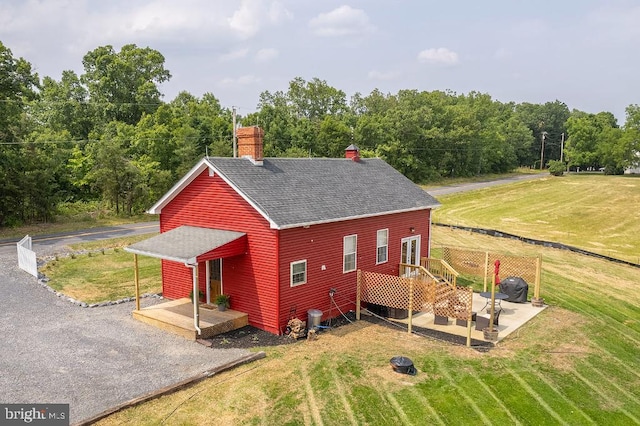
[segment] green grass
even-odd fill
[[[487,188],[474,191],[438,197],[443,206],[434,212],[434,222],[494,229],[526,237],[564,243],[602,254],[640,264],[640,239],[635,237],[640,233],[640,178],[629,176],[582,175],[573,174],[561,177],[548,177],[530,181]]]
[[[473,233],[433,227],[432,248],[451,246],[525,256],[542,256],[541,294],[550,307],[486,353],[406,333],[403,329],[389,329],[362,321],[321,334],[317,341],[277,347],[259,348],[268,352],[265,359],[225,372],[184,390],[110,416],[100,424],[242,424],[323,425],[368,424],[375,425],[422,424],[621,425],[640,424],[640,314],[639,269],[572,253]],[[636,179],[601,176],[571,176],[557,179],[544,178],[539,182],[520,183],[443,198],[443,208],[436,213],[467,221],[472,225],[496,228],[515,233],[533,232],[538,239],[547,234],[570,244],[562,235],[574,236],[576,242],[599,243],[606,251],[615,241],[602,229],[625,228],[625,240],[637,239],[638,229],[629,217],[638,214],[631,208],[610,208],[610,204],[638,205]],[[403,376],[390,371],[389,358],[400,354],[412,358],[420,373],[415,376]],[[532,203],[541,209],[506,208],[497,201]],[[579,213],[584,210],[593,216],[588,221]],[[477,285],[472,276],[462,278]]]
[[[435,227],[433,237],[434,246],[447,245],[531,256],[541,254],[543,259],[541,295],[551,306],[487,353],[407,334],[403,329],[388,329],[361,321],[320,335],[317,341],[264,349],[268,355],[265,359],[216,376],[193,387],[114,415],[104,420],[101,424],[203,424],[213,419],[222,424],[369,424],[374,425],[421,424],[462,425],[468,424],[575,425],[631,425],[640,423],[640,294],[638,290],[638,269],[558,250],[527,245],[521,242]],[[417,376],[404,376],[391,372],[388,359],[397,355],[409,356],[420,371]]]
[[[64,294],[77,300],[89,303],[96,303],[105,301],[116,300],[135,295],[133,254],[124,251],[123,247],[140,240],[149,238],[150,234],[132,237],[121,238],[71,245],[74,252],[71,256],[59,258],[48,263],[40,270],[50,279],[49,286]],[[161,289],[160,268],[160,259],[144,256],[138,256],[140,293],[159,293]],[[87,253],[74,254],[79,251]]]

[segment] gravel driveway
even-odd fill
[[[131,313],[135,306],[134,302],[98,308],[82,308],[60,299],[37,283],[36,279],[18,268],[16,250],[0,250],[0,379],[0,403],[69,403],[71,423],[79,422],[118,404],[193,376],[239,358],[250,352],[242,349],[212,349],[156,329],[133,319]],[[142,306],[154,303],[154,299],[143,299]]]

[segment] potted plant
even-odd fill
[[[229,295],[223,294],[219,294],[221,295],[216,296],[215,301],[219,311],[225,311],[229,306],[229,299],[230,299]]]

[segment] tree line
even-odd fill
[[[233,123],[231,109],[223,106],[211,92],[198,98],[185,91],[166,103],[158,86],[172,77],[160,52],[130,44],[117,51],[111,46],[101,46],[83,56],[84,74],[64,70],[59,80],[47,76],[41,79],[26,60],[16,57],[0,41],[0,226],[11,226],[34,221],[51,221],[66,203],[105,203],[118,214],[135,214],[149,207],[204,155],[232,156]],[[259,125],[265,130],[265,157],[343,157],[346,146],[355,143],[363,156],[379,156],[416,183],[424,183],[438,179],[507,172],[521,166],[538,167],[560,160],[562,144],[565,163],[578,167],[605,167],[609,173],[618,173],[638,160],[640,133],[640,107],[630,104],[625,125],[620,127],[610,112],[593,114],[572,110],[558,100],[541,104],[500,102],[483,93],[458,94],[450,91],[401,90],[393,94],[374,90],[366,96],[358,93],[347,99],[346,93],[327,84],[324,80],[293,78],[286,91],[261,93],[256,112],[237,118],[245,125]]]

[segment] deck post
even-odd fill
[[[484,283],[483,291],[486,292],[487,290],[487,282],[489,263],[489,253],[487,250],[485,253],[485,262],[484,279]]]
[[[136,310],[139,311],[140,309],[140,294],[139,277],[138,258],[136,253],[134,253],[134,274],[135,290]]]
[[[357,277],[356,298],[356,320],[360,320],[360,298],[361,284],[362,274],[360,269],[358,269],[357,272]]]
[[[408,323],[408,333],[411,334],[412,332],[412,323],[413,301],[413,288],[414,278],[409,278],[409,302]]]
[[[543,255],[539,254],[536,261],[536,272],[535,281],[534,294],[534,298],[539,299],[540,284],[541,278],[541,270],[542,256]]]

